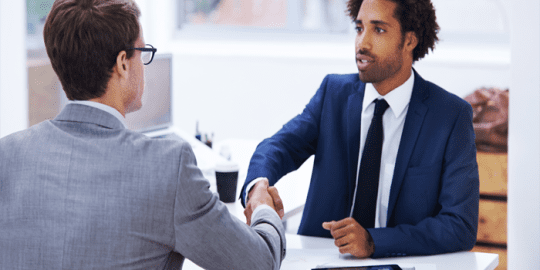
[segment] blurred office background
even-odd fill
[[[171,82],[173,122],[175,126],[194,136],[197,121],[201,133],[214,134],[214,142],[232,139],[259,141],[273,134],[287,121],[302,111],[327,73],[357,73],[354,57],[354,27],[345,13],[345,0],[136,0],[142,11],[141,21],[146,42],[158,48],[158,53],[170,53],[173,57]],[[436,50],[414,65],[421,76],[462,97],[481,87],[511,88],[508,162],[508,269],[537,269],[540,265],[540,141],[540,5],[539,1],[519,0],[433,0],[441,30]],[[55,116],[66,101],[60,85],[48,64],[42,37],[43,24],[54,0],[37,0],[15,1],[0,0],[0,137],[4,136]]]

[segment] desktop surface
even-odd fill
[[[287,253],[280,269],[285,270],[311,269],[319,267],[334,267],[357,266],[380,265],[396,264],[405,269],[424,270],[454,270],[458,269],[477,270],[494,270],[498,264],[498,254],[474,252],[460,252],[426,256],[416,256],[400,257],[377,259],[358,259],[350,255],[342,255],[334,245],[334,240],[329,238],[314,237],[291,234],[286,234],[287,248]],[[182,270],[198,270],[203,269],[187,259],[186,260]]]

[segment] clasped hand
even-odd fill
[[[247,224],[251,226],[251,217],[255,209],[259,206],[264,204],[269,206],[273,208],[278,214],[280,218],[283,218],[284,214],[283,204],[281,199],[276,188],[274,187],[269,187],[269,183],[267,179],[263,179],[256,183],[250,191],[248,196],[249,200],[246,204],[246,207],[244,211],[244,215],[246,216]]]
[[[324,222],[322,225],[325,230],[330,230],[332,236],[335,240],[334,244],[338,247],[341,254],[349,253],[354,256],[360,258],[365,258],[371,256],[374,252],[374,243],[369,232],[362,227],[355,219],[349,217],[338,221]]]

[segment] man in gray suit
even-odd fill
[[[151,62],[155,50],[145,44],[139,22],[139,9],[132,0],[56,0],[45,24],[44,36],[47,53],[68,97],[71,101],[54,120],[44,122],[0,140],[0,269],[180,269],[186,257],[206,269],[278,269],[285,255],[285,236],[280,217],[275,210],[282,207],[266,183],[257,186],[246,212],[250,226],[235,218],[209,189],[209,183],[202,175],[189,144],[181,140],[153,139],[127,129],[123,123],[125,114],[140,109],[144,84],[144,65]]]

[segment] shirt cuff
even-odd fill
[[[259,177],[250,182],[246,188],[246,193],[244,202],[247,204],[249,197],[249,193],[253,186],[258,182],[264,179],[268,179],[265,177]]]

